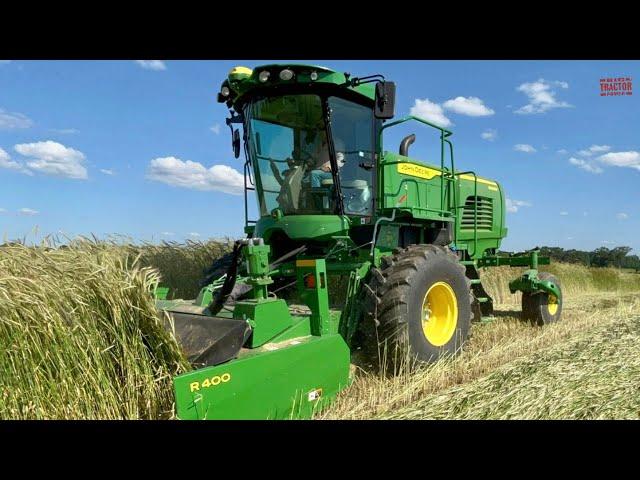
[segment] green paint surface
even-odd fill
[[[244,356],[221,365],[201,369],[176,377],[174,381],[177,415],[181,419],[268,419],[309,418],[314,409],[328,402],[343,388],[349,384],[349,349],[340,335],[328,335],[323,337],[307,336],[279,344],[271,344],[247,352]]]

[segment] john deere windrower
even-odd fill
[[[512,292],[521,291],[524,318],[541,325],[559,320],[562,309],[562,295],[558,279],[537,269],[550,261],[535,250],[514,255],[497,255],[498,249],[507,232],[505,225],[505,195],[500,185],[471,171],[456,171],[450,131],[415,116],[394,119],[395,84],[378,75],[358,78],[322,67],[302,65],[267,65],[255,68],[235,67],[222,84],[217,100],[229,106],[233,150],[237,159],[244,148],[245,204],[245,239],[236,242],[232,252],[215,262],[197,300],[158,300],[159,306],[173,317],[172,327],[195,369],[174,379],[177,415],[181,419],[305,418],[330,401],[349,384],[351,355],[355,350],[393,370],[398,361],[432,362],[458,351],[468,336],[471,321],[484,321],[492,316],[493,304],[480,279],[479,268],[505,265],[529,268],[509,285]],[[405,137],[396,153],[383,150],[385,131],[405,122],[419,123],[439,135],[440,160],[428,165],[408,156],[416,135]],[[248,192],[255,192],[260,218],[249,219]]]

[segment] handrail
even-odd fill
[[[456,217],[455,223],[457,224],[460,222],[457,222],[458,200],[458,192],[459,188],[456,182],[455,166],[454,161],[453,146],[451,141],[445,138],[444,141],[449,145],[451,162],[451,168],[453,184],[453,207],[456,214],[455,219]],[[454,226],[454,245],[458,244],[457,243],[457,229],[458,225]]]
[[[434,124],[417,116],[410,115],[403,118],[387,124],[383,125],[379,132],[381,132],[385,129],[409,121],[414,120],[432,127],[437,129],[445,133],[446,133],[445,138],[450,136],[454,133],[444,128]]]
[[[452,175],[446,179],[453,181],[453,202],[454,212],[457,211],[457,190],[452,141],[446,139],[453,134],[453,132],[414,115],[410,115],[403,118],[387,124],[383,125],[379,132],[378,145],[382,146],[382,134],[385,129],[413,120],[436,129],[440,131],[441,151],[441,160],[440,164],[441,174],[441,193],[440,197],[441,201],[440,206],[444,212],[445,192],[445,176]],[[450,173],[446,171],[444,164],[445,160],[444,145],[445,141],[449,145],[450,149],[451,169]],[[457,236],[454,229],[454,241]]]

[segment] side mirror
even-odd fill
[[[239,158],[240,154],[241,143],[240,140],[240,133],[238,129],[237,129],[233,131],[232,147],[235,158]]]
[[[393,82],[384,81],[376,83],[375,98],[375,103],[374,116],[378,119],[390,119],[394,117],[395,97],[395,83]]]

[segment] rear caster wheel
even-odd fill
[[[538,292],[532,293],[528,292],[524,292],[522,296],[522,311],[523,319],[540,326],[558,322],[560,320],[562,311],[562,301],[553,295],[546,292]],[[561,291],[561,285],[558,279],[553,275],[547,272],[539,272],[539,279],[554,282]]]

